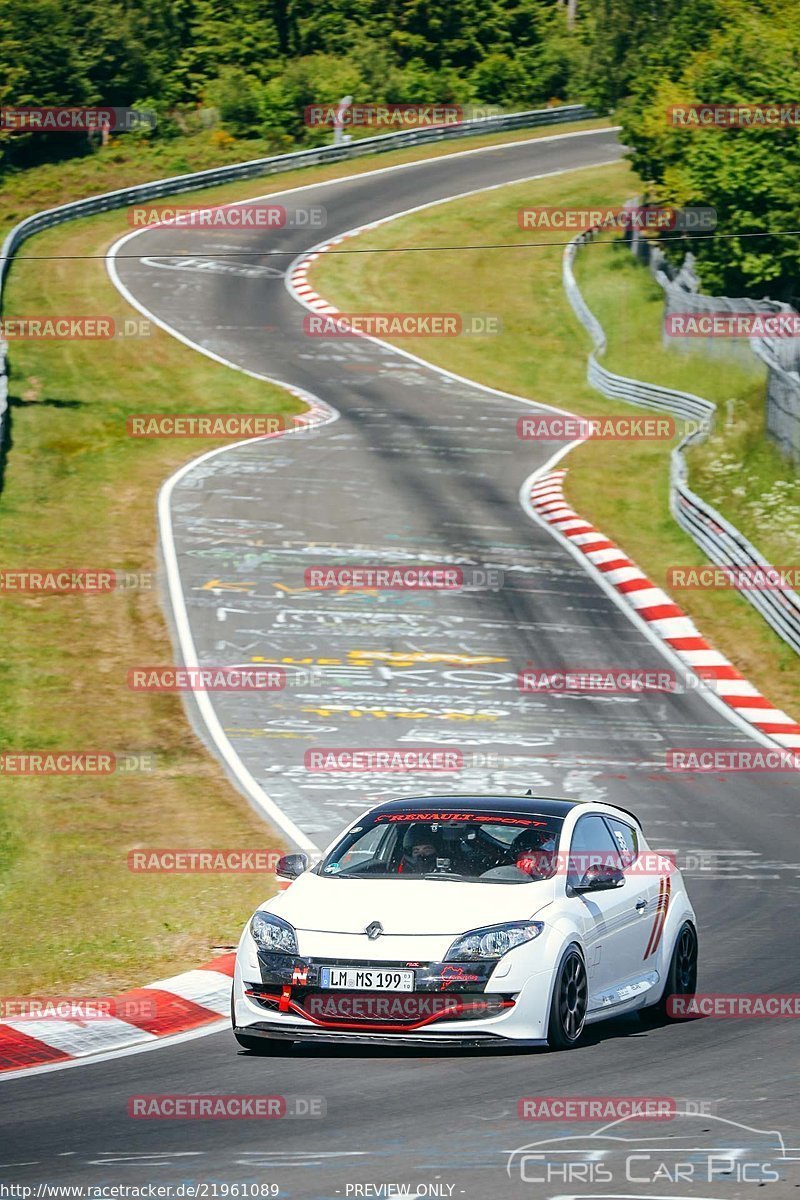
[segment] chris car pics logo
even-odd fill
[[[539,1139],[515,1149],[508,1156],[507,1175],[525,1184],[563,1188],[590,1185],[619,1189],[639,1188],[733,1185],[740,1187],[761,1186],[778,1181],[792,1160],[788,1158],[783,1136],[779,1131],[761,1129],[710,1114],[701,1102],[683,1104],[668,1116],[665,1130],[641,1124],[641,1116],[633,1113],[596,1128],[591,1133]]]

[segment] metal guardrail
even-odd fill
[[[704,339],[703,353],[727,359],[736,358],[751,362],[753,352],[767,366],[767,390],[766,429],[769,436],[778,443],[783,453],[796,462],[800,461],[800,349],[795,338],[761,338],[737,342],[731,339]],[[665,319],[674,312],[715,313],[720,312],[780,314],[795,314],[796,310],[789,304],[766,297],[760,299],[706,295],[700,291],[700,279],[695,270],[695,257],[689,252],[677,272],[671,268],[661,249],[640,238],[634,250],[648,264],[665,297]]]
[[[800,461],[800,361],[791,358],[792,350],[797,355],[796,347],[787,347],[773,339],[754,339],[752,343],[753,352],[766,364],[768,370],[766,426],[768,432],[783,452],[796,463]]]
[[[356,140],[348,143],[307,149],[172,177],[105,193],[42,211],[25,219],[10,230],[0,249],[0,315],[3,310],[3,289],[13,256],[23,242],[39,232],[71,220],[91,216],[139,202],[216,186],[229,182],[289,171],[312,165],[331,163],[412,146],[500,131],[552,125],[594,117],[596,112],[583,105],[565,105],[469,120],[453,125],[404,131]],[[6,423],[8,388],[8,345],[0,339],[0,458],[3,454],[7,435]]]
[[[597,228],[578,236],[566,246],[563,258],[563,284],[570,303],[579,320],[589,333],[594,344],[588,358],[587,381],[605,396],[648,408],[668,411],[682,418],[696,422],[696,427],[686,434],[672,452],[670,476],[670,512],[679,525],[717,566],[739,568],[751,573],[758,571],[770,572],[775,570],[751,542],[714,508],[692,491],[688,484],[688,468],[683,452],[689,445],[707,438],[717,406],[702,397],[614,374],[601,365],[598,359],[606,350],[607,340],[601,324],[588,307],[578,287],[574,273],[574,263],[579,248],[602,230]],[[792,589],[773,590],[739,589],[741,594],[796,653],[800,653],[800,598]]]

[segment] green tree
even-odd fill
[[[797,128],[676,128],[667,118],[668,105],[707,104],[734,105],[789,101],[800,94],[800,13],[786,0],[772,0],[757,8],[726,4],[729,19],[713,30],[706,48],[684,58],[682,73],[675,79],[662,79],[646,98],[637,96],[623,115],[624,137],[633,148],[633,164],[648,182],[654,198],[670,204],[712,206],[717,212],[719,239],[692,239],[691,244],[705,288],[717,292],[796,300],[800,291],[800,239],[784,234],[800,227],[800,146]],[[671,246],[673,257],[687,249],[685,239]]]

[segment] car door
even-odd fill
[[[671,889],[669,873],[661,869],[661,857],[641,848],[638,831],[632,825],[622,819],[606,815],[604,818],[619,850],[629,896],[633,899],[633,915],[623,955],[627,978],[642,977],[652,972],[664,925]]]
[[[623,872],[623,860],[616,840],[602,815],[595,813],[582,816],[575,825],[567,863],[567,896],[582,929],[589,977],[590,1008],[601,1008],[619,1002],[618,990],[623,982],[642,973],[641,957],[637,965],[632,938],[641,919],[636,906],[642,898],[638,884],[632,874],[624,875],[624,883],[617,888],[592,892],[575,892],[595,863],[613,867]]]

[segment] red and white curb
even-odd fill
[[[562,487],[567,471],[561,468],[538,478],[531,488],[529,500],[534,511],[579,550],[620,596],[652,629],[686,667],[708,684],[724,703],[760,733],[782,746],[793,749],[800,747],[800,727],[791,716],[774,706],[719,652],[704,639],[692,621],[666,592],[655,585],[621,549],[571,508],[565,500]]]
[[[57,1064],[130,1047],[143,1047],[162,1038],[192,1031],[229,1015],[235,954],[230,952],[195,969],[115,996],[114,1007],[131,1015],[126,1020],[112,1015],[83,1020],[40,1017],[8,1020],[0,1023],[0,1072]]]
[[[364,232],[376,222],[347,232],[320,245],[296,262],[290,270],[287,281],[290,291],[309,309],[322,314],[335,315],[341,311],[317,293],[308,282],[308,274],[313,265],[325,252],[347,240]]]

